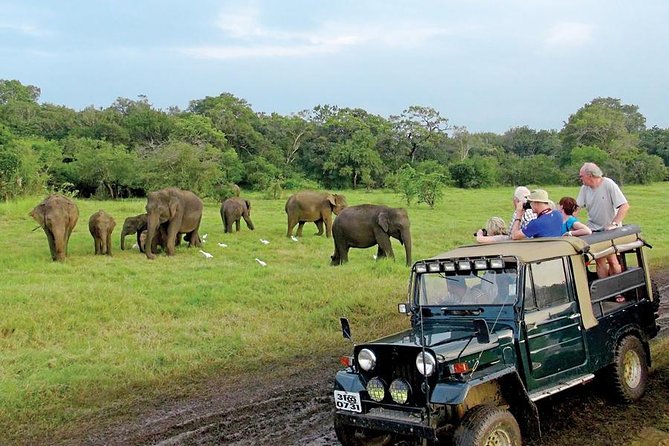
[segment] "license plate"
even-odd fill
[[[361,402],[359,393],[353,392],[340,391],[334,390],[334,396],[335,404],[337,409],[361,413],[362,411]]]

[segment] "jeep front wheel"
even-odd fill
[[[521,446],[521,433],[517,421],[509,411],[495,406],[484,405],[475,407],[468,412],[454,432],[453,443],[456,446]]]
[[[648,369],[646,356],[646,352],[642,343],[636,336],[626,336],[619,343],[616,349],[613,363],[610,367],[608,376],[614,390],[614,395],[617,400],[624,403],[631,403],[641,398],[645,391],[647,385],[648,375]]]

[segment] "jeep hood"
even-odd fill
[[[434,324],[426,325],[423,329],[419,326],[367,343],[358,347],[372,347],[377,346],[415,348],[422,348],[421,340],[424,336],[425,342],[424,347],[432,351],[437,355],[439,362],[455,360],[459,356],[465,356],[513,343],[513,331],[507,326],[502,326],[490,331],[490,343],[480,343],[477,339],[475,330],[472,324],[456,326],[449,324],[447,328],[442,324]]]

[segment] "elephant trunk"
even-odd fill
[[[50,228],[53,237],[54,251],[52,254],[53,260],[58,261],[64,261],[66,257],[67,240],[66,239],[66,231],[64,227],[60,228],[54,228]]]
[[[129,233],[128,231],[124,229],[121,234],[121,250],[125,250],[125,242],[124,244],[125,238]]]
[[[153,241],[156,236],[159,229],[160,223],[159,213],[149,213],[147,217],[147,234],[145,242],[145,253],[148,259],[155,259],[155,256],[152,251]]]
[[[412,243],[410,230],[408,228],[402,231],[402,240],[405,249],[406,263],[407,267],[412,265]]]

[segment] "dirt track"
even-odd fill
[[[247,378],[244,382],[227,383],[221,382],[210,383],[206,390],[191,400],[166,402],[154,409],[139,411],[135,422],[122,424],[98,432],[90,431],[67,442],[74,445],[219,445],[296,445],[325,446],[338,444],[332,428],[333,403],[331,398],[332,380],[338,367],[336,358],[324,358],[322,365],[262,382],[256,377]],[[581,389],[555,397],[549,406],[540,407],[544,436],[537,445],[571,444],[563,441],[588,439],[587,444],[628,444],[614,433],[627,431],[623,425],[614,426],[612,431],[605,428],[609,418],[628,419],[629,429],[636,431],[633,418],[636,412],[653,411],[653,401],[646,397],[635,408],[623,409],[610,406],[598,396],[596,386],[586,386]],[[663,299],[661,324],[665,335],[669,328],[669,269],[661,274],[655,274]],[[649,391],[662,399],[669,386],[669,377],[656,375],[651,378]],[[583,421],[583,413],[589,414],[593,419]],[[594,427],[604,424],[602,432],[594,431]]]

